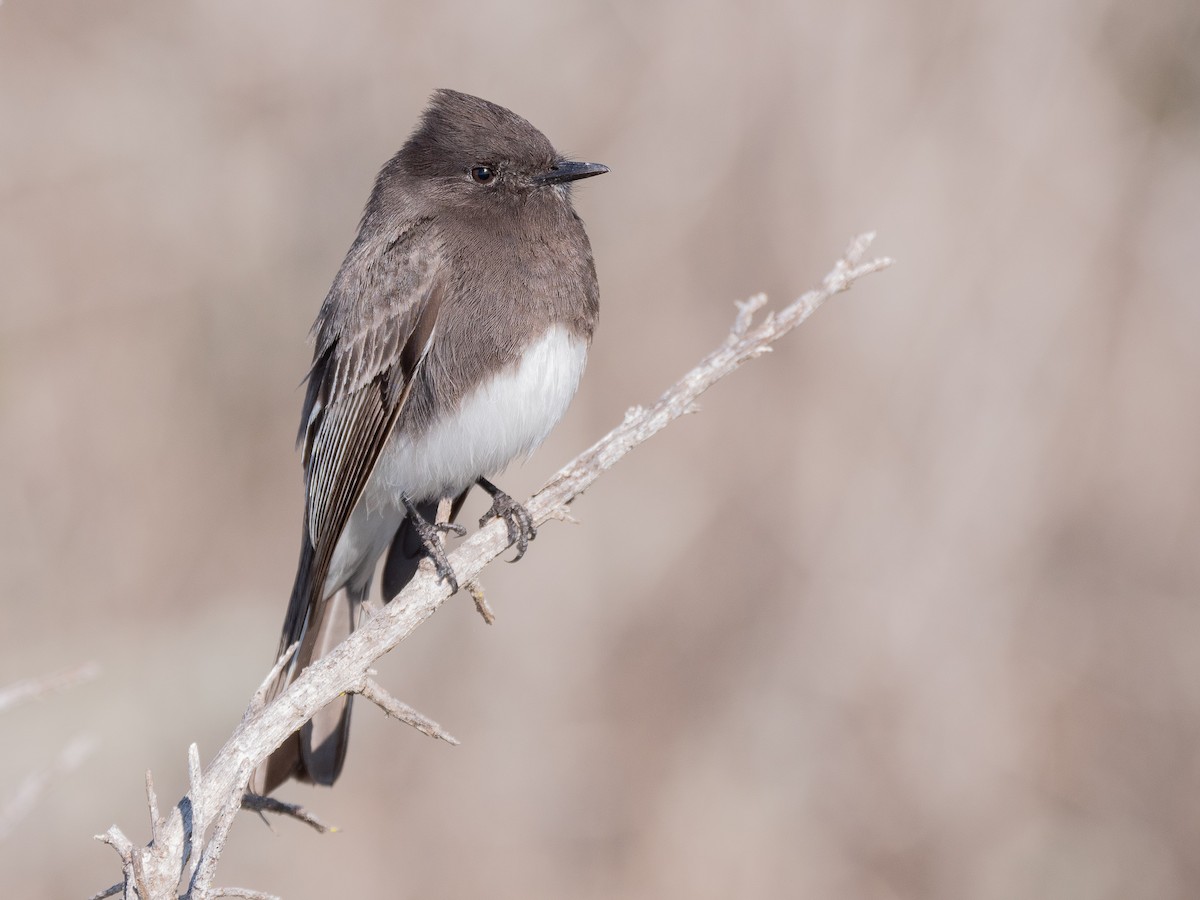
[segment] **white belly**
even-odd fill
[[[368,577],[406,514],[400,499],[402,494],[414,501],[456,496],[480,478],[497,474],[516,458],[528,456],[542,442],[563,415],[578,386],[586,360],[587,344],[557,324],[530,348],[519,365],[495,376],[464,398],[457,411],[434,422],[426,432],[416,437],[395,434],[385,449],[336,547],[326,585],[327,594],[354,576]]]

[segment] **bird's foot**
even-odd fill
[[[401,498],[414,529],[427,555],[432,562],[439,579],[446,581],[450,586],[452,595],[458,591],[458,582],[450,566],[442,541],[442,533],[452,532],[461,536],[465,533],[465,529],[453,523],[430,523],[421,514],[414,504],[406,497]]]
[[[516,545],[517,555],[509,562],[516,562],[524,556],[532,539],[536,537],[538,531],[528,510],[485,478],[479,478],[477,484],[493,497],[493,504],[480,520],[480,528],[493,518],[502,519],[506,523],[510,545]]]

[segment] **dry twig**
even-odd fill
[[[4,842],[37,805],[39,799],[53,781],[79,767],[95,748],[95,742],[90,736],[78,735],[69,742],[52,762],[27,774],[21,782],[16,791],[0,808],[0,843]]]
[[[0,843],[4,842],[17,826],[36,806],[41,795],[55,779],[77,768],[94,751],[95,741],[86,735],[78,735],[67,744],[53,761],[31,772],[22,780],[14,794],[0,806]],[[52,675],[22,680],[0,689],[0,714],[25,702],[59,692],[93,680],[99,675],[99,665],[89,663],[74,669]]]
[[[320,833],[335,832],[339,830],[336,826],[327,825],[314,815],[298,804],[292,804],[281,801],[275,798],[251,793],[245,793],[241,801],[241,808],[247,810],[264,814],[268,812],[293,818],[308,825]]]
[[[74,669],[48,676],[27,679],[13,683],[0,689],[0,714],[20,703],[71,688],[94,680],[99,674],[99,666],[94,663],[89,663]]]
[[[244,720],[202,773],[194,746],[189,756],[190,788],[146,848],[134,850],[115,826],[102,838],[120,852],[124,865],[127,897],[135,884],[142,900],[174,899],[181,879],[186,882],[188,858],[200,857],[190,896],[235,896],[264,898],[269,895],[238,889],[211,888],[211,870],[219,854],[218,839],[223,842],[233,810],[244,794],[249,772],[326,704],[347,692],[362,693],[392,714],[402,706],[368,678],[370,666],[430,617],[449,596],[449,587],[428,570],[423,568],[396,599],[381,609],[332,652],[309,666],[283,693],[263,709],[252,703]],[[566,517],[566,507],[628,452],[680,416],[695,411],[699,394],[749,360],[768,352],[774,342],[805,320],[828,298],[849,288],[856,280],[891,265],[889,258],[862,261],[874,235],[858,236],[819,286],[755,324],[753,315],[767,303],[762,294],[740,304],[732,330],[722,344],[672,386],[651,407],[633,407],[615,429],[563,468],[525,504],[535,524]],[[481,569],[508,548],[506,523],[495,519],[461,544],[448,560],[463,585],[477,580]],[[196,854],[193,845],[204,849],[204,835],[214,827],[209,847]],[[448,739],[437,727],[423,731]]]
[[[389,716],[397,719],[431,737],[437,738],[457,746],[459,741],[447,732],[436,722],[394,697],[375,681],[368,676],[354,691],[376,704]]]

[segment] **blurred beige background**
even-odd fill
[[[897,266],[833,302],[770,355],[711,391],[702,411],[640,449],[574,506],[580,526],[548,525],[522,565],[493,567],[485,582],[500,621],[486,628],[465,599],[455,599],[382,666],[382,680],[464,741],[449,749],[360,707],[346,776],[333,791],[286,789],[344,830],[322,838],[295,824],[238,820],[219,880],[294,897],[685,898],[1184,898],[1200,894],[1200,552],[1200,8],[1193,0],[928,3],[472,3],[5,0],[0,18],[0,684],[97,660],[103,677],[0,718],[0,805],[77,734],[93,736],[97,752],[54,786],[0,850],[6,896],[82,898],[119,877],[116,856],[90,838],[116,821],[137,841],[147,837],[141,780],[152,767],[164,802],[183,791],[188,742],[215,753],[272,659],[298,547],[302,484],[293,445],[310,322],[351,238],[376,169],[401,144],[434,87],[483,94],[530,118],[563,150],[613,168],[575,191],[596,251],[605,308],[587,376],[571,412],[545,448],[501,483],[522,496],[723,338],[736,300],[763,289],[782,303],[818,280],[853,233],[873,227]]]

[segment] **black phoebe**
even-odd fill
[[[442,89],[433,96],[413,136],[379,173],[355,238],[314,323],[315,349],[301,421],[306,500],[301,556],[280,642],[280,654],[298,640],[298,651],[269,694],[273,696],[354,629],[380,557],[388,550],[382,582],[383,602],[391,600],[412,576],[423,552],[433,556],[438,572],[456,587],[436,531],[457,526],[432,523],[439,500],[451,499],[453,519],[469,489],[478,483],[494,498],[488,516],[504,517],[520,556],[535,532],[525,510],[485,479],[541,444],[576,392],[598,313],[598,286],[588,237],[570,202],[570,182],[609,171],[603,165],[568,161],[526,120],[492,102]],[[341,772],[347,745],[351,698],[345,697],[324,710],[280,747],[256,773],[253,789],[265,794],[290,777],[331,785]]]

